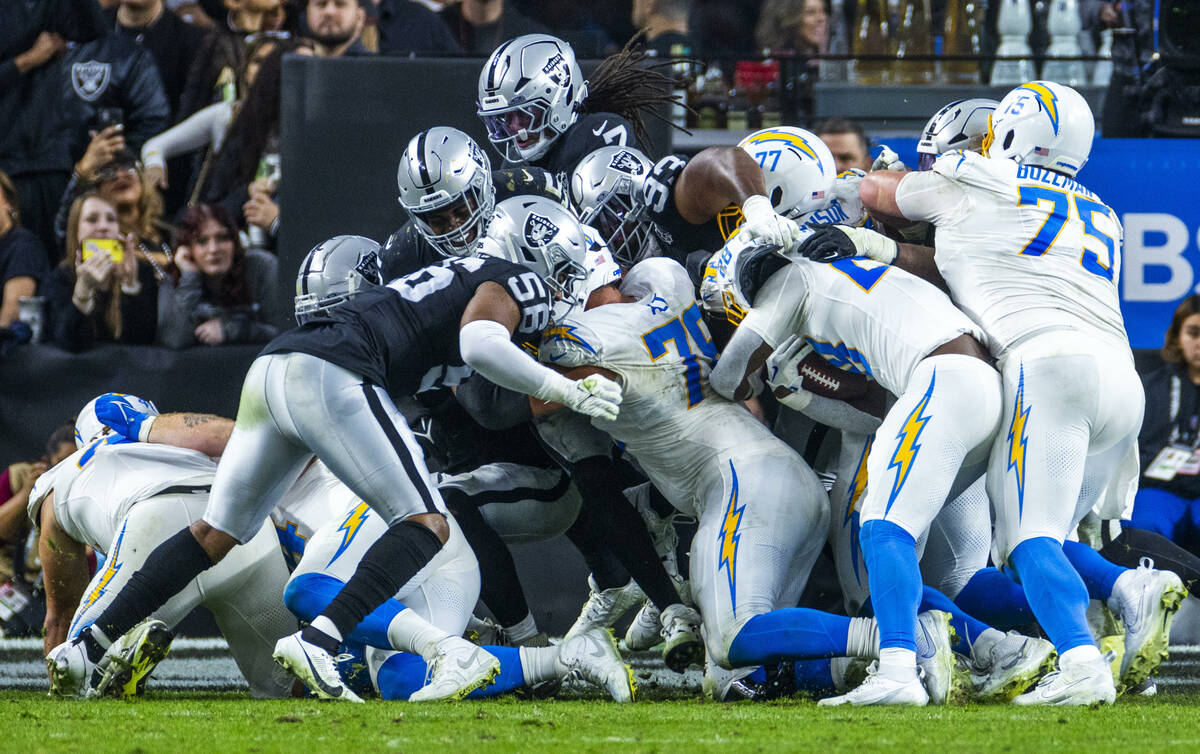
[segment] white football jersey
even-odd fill
[[[204,453],[168,445],[148,443],[107,444],[105,439],[99,439],[81,448],[39,478],[30,496],[29,511],[34,520],[42,502],[50,492],[54,492],[54,512],[61,527],[74,539],[104,552],[115,537],[120,523],[135,503],[160,493],[170,487],[206,487],[212,484],[217,464]]]
[[[314,532],[334,519],[345,516],[346,512],[361,502],[360,498],[333,475],[321,461],[315,460],[304,471],[271,512],[270,517],[278,535],[285,560],[290,568],[294,568],[303,556],[306,544],[311,540]]]
[[[1120,347],[1129,348],[1118,297],[1122,229],[1115,213],[1094,194],[1072,178],[1035,166],[1020,165],[1008,159],[990,159],[971,152],[953,151],[938,158],[931,171],[907,174],[896,189],[896,203],[906,217],[935,223],[936,263],[958,306],[984,329],[994,355],[998,357],[1027,336],[1050,330],[1081,330]]]
[[[666,258],[652,258],[634,265],[621,284],[621,292],[638,300],[631,303],[608,304],[574,314],[563,323],[547,330],[538,353],[542,361],[563,367],[600,366],[617,374],[623,386],[623,401],[616,421],[593,420],[593,424],[624,445],[663,494],[679,509],[695,515],[700,487],[722,453],[752,449],[754,445],[779,441],[742,406],[716,395],[707,382],[717,352],[696,303],[693,286],[681,264]]]
[[[749,328],[774,348],[792,334],[800,334],[825,360],[844,370],[868,375],[895,395],[902,395],[917,364],[939,346],[967,332],[981,338],[978,328],[961,312],[957,310],[946,295],[932,285],[900,269],[862,258],[850,258],[827,264],[793,256],[791,263],[773,274],[756,293],[754,303],[740,326]]]

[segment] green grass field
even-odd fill
[[[423,705],[376,701],[355,705],[310,701],[252,701],[244,694],[155,693],[153,697],[129,703],[113,700],[91,702],[54,700],[35,692],[0,691],[0,713],[5,721],[0,750],[28,754],[36,752],[283,752],[299,754],[352,751],[470,752],[475,751],[552,751],[569,754],[592,751],[648,752],[905,750],[911,754],[996,751],[1131,752],[1200,750],[1200,695],[1178,693],[1147,699],[1122,699],[1113,707],[1097,709],[1014,708],[1006,705],[912,709],[828,709],[803,700],[725,705],[695,700],[646,701],[624,706],[598,701],[524,701],[513,699]]]

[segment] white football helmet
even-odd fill
[[[380,244],[370,239],[354,235],[341,235],[329,239],[319,244],[310,251],[302,263],[297,277],[294,304],[295,318],[301,325],[316,314],[330,310],[351,299],[363,290],[383,283],[379,259]]]
[[[94,398],[85,405],[78,415],[75,424],[75,443],[77,448],[81,448],[85,445],[107,435],[109,438],[105,444],[118,444],[128,441],[124,437],[102,422],[97,416],[96,407],[98,402],[112,402],[114,398],[126,402],[135,411],[153,416],[159,415],[159,411],[154,403],[131,394],[105,393]]]
[[[645,218],[645,205],[636,200],[654,164],[640,151],[634,147],[604,146],[590,153],[577,165],[571,176],[570,194],[571,204],[583,224],[592,226],[601,234],[616,260],[627,269],[641,259],[652,255],[653,234],[651,221]]]
[[[528,34],[507,41],[494,51],[482,69],[478,84],[477,113],[483,120],[492,144],[509,162],[533,161],[544,155],[556,139],[577,120],[579,109],[587,95],[587,84],[570,45],[557,37],[544,34]]]
[[[1094,117],[1085,99],[1075,90],[1065,85],[1048,81],[1034,81],[1015,88],[1002,99],[990,119],[988,132],[983,143],[983,153],[989,157],[1011,159],[1018,163],[1044,167],[1074,177],[1089,158],[1095,128]]]
[[[495,193],[489,159],[485,153],[468,135],[457,129],[449,127],[434,127],[420,133],[409,142],[400,160],[397,172],[398,200],[412,219],[421,235],[443,256],[466,256],[474,253],[474,246],[483,235],[495,205]],[[463,204],[463,210],[455,220],[438,222],[441,227],[435,228],[429,217],[457,204]]]
[[[704,269],[700,286],[700,304],[706,312],[723,317],[732,324],[738,325],[752,306],[756,293],[766,279],[789,263],[779,247],[736,236],[720,250],[711,256]]]
[[[988,119],[999,103],[995,100],[983,98],[974,98],[953,101],[943,107],[931,117],[925,126],[917,147],[918,157],[917,171],[929,170],[938,156],[953,149],[960,149],[979,152],[982,147],[982,142],[987,133]]]
[[[588,276],[585,286],[585,298],[598,288],[621,281],[622,275],[622,269],[615,259],[604,239],[596,229],[584,224],[580,225],[589,244],[589,249],[586,255],[585,266],[588,272]]]
[[[485,244],[480,251],[493,254],[530,268],[543,280],[553,299],[551,318],[553,322],[560,322],[577,307],[583,307],[589,292],[586,288],[588,278],[587,255],[591,245],[578,221],[565,207],[547,198],[529,195],[512,197],[498,203],[488,229],[488,238],[492,243]]]
[[[766,186],[766,194],[777,212],[803,225],[809,213],[826,208],[832,198],[831,190],[837,175],[836,164],[830,149],[814,133],[795,127],[777,127],[757,131],[744,138],[738,145],[755,159],[762,168]]]

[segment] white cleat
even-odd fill
[[[662,654],[665,664],[674,672],[683,673],[690,665],[702,663],[704,657],[704,644],[700,634],[701,617],[696,610],[681,603],[676,603],[667,607],[661,614],[661,634],[664,644]]]
[[[955,659],[952,647],[952,629],[950,625],[950,614],[942,611],[932,610],[918,614],[916,644],[916,658],[918,667],[922,672],[922,681],[928,695],[928,702],[937,705],[946,704],[951,694],[954,678]]]
[[[148,618],[112,643],[93,673],[86,695],[92,697],[110,694],[127,698],[137,695],[143,683],[169,652],[173,634],[162,620]]]
[[[362,703],[362,699],[344,684],[338,671],[335,658],[323,649],[302,639],[300,631],[278,640],[273,655],[275,662],[288,671],[320,698],[334,700]]]
[[[1109,666],[1102,656],[1089,661],[1065,664],[1060,660],[1060,669],[1046,675],[1032,690],[1015,698],[1012,703],[1023,706],[1045,705],[1060,706],[1077,706],[1114,703],[1116,692]]]
[[[857,706],[895,705],[910,706],[924,706],[929,703],[930,699],[920,677],[922,673],[919,669],[916,676],[905,682],[888,679],[878,674],[878,664],[874,661],[867,669],[867,677],[861,685],[842,695],[819,700],[818,706],[839,706],[847,704]]]
[[[82,638],[78,637],[52,648],[45,659],[50,679],[49,695],[71,697],[84,695],[87,682],[96,667],[88,658]]]
[[[651,649],[662,641],[661,632],[662,628],[661,613],[651,600],[647,600],[636,615],[625,633],[624,640],[626,649],[633,651],[642,651]]]
[[[633,702],[636,691],[636,682],[631,668],[622,659],[612,635],[607,629],[592,629],[562,642],[559,646],[558,662],[565,673],[575,673],[584,679],[606,690],[614,701],[624,703]]]
[[[476,689],[493,683],[500,670],[500,660],[485,650],[459,637],[446,637],[437,642],[434,658],[429,662],[427,684],[409,696],[408,701],[413,702],[446,700],[451,701],[460,700]]]
[[[1138,568],[1123,574],[1118,578],[1108,603],[1119,618],[1125,631],[1124,653],[1121,664],[1120,683],[1126,688],[1138,686],[1152,674],[1167,657],[1171,623],[1187,592],[1178,576],[1172,572],[1153,569],[1151,560],[1144,557]]]
[[[593,628],[608,629],[623,615],[646,598],[640,587],[631,579],[626,585],[603,590],[599,589],[593,577],[589,575],[588,580],[590,593],[587,601],[583,607],[579,616],[563,639],[568,639]]]
[[[988,631],[978,638],[972,649],[972,660],[969,667],[970,678],[975,698],[981,700],[1009,702],[1047,673],[1054,669],[1056,654],[1053,644],[1045,640],[1026,636],[1014,631],[1004,633]]]

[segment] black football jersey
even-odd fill
[[[583,115],[562,134],[557,138],[548,151],[532,164],[545,169],[555,176],[561,186],[569,186],[570,176],[577,165],[592,151],[605,146],[626,146],[634,143],[633,126],[627,119],[614,113],[601,113]]]
[[[512,338],[519,343],[535,339],[548,324],[552,301],[540,277],[527,268],[494,256],[449,258],[383,285],[363,291],[350,301],[275,338],[261,353],[298,352],[311,354],[356,373],[396,395],[408,395],[437,386],[452,386],[471,373],[463,361],[459,350],[459,331],[462,315],[479,286],[488,281],[499,283],[518,305],[522,317]]]
[[[383,279],[389,281],[428,266],[439,263],[445,259],[420,233],[414,222],[410,220],[388,238],[380,254]],[[550,172],[534,167],[511,167],[492,171],[496,202],[518,195],[531,195],[542,196],[563,203],[563,191]]]
[[[645,183],[644,194],[649,217],[654,223],[654,231],[659,241],[663,256],[667,256],[685,265],[689,255],[698,251],[713,253],[721,249],[729,237],[743,220],[741,209],[732,204],[712,219],[699,225],[690,223],[680,215],[676,205],[674,192],[678,178],[687,164],[688,157],[672,155],[659,160],[654,166]]]

